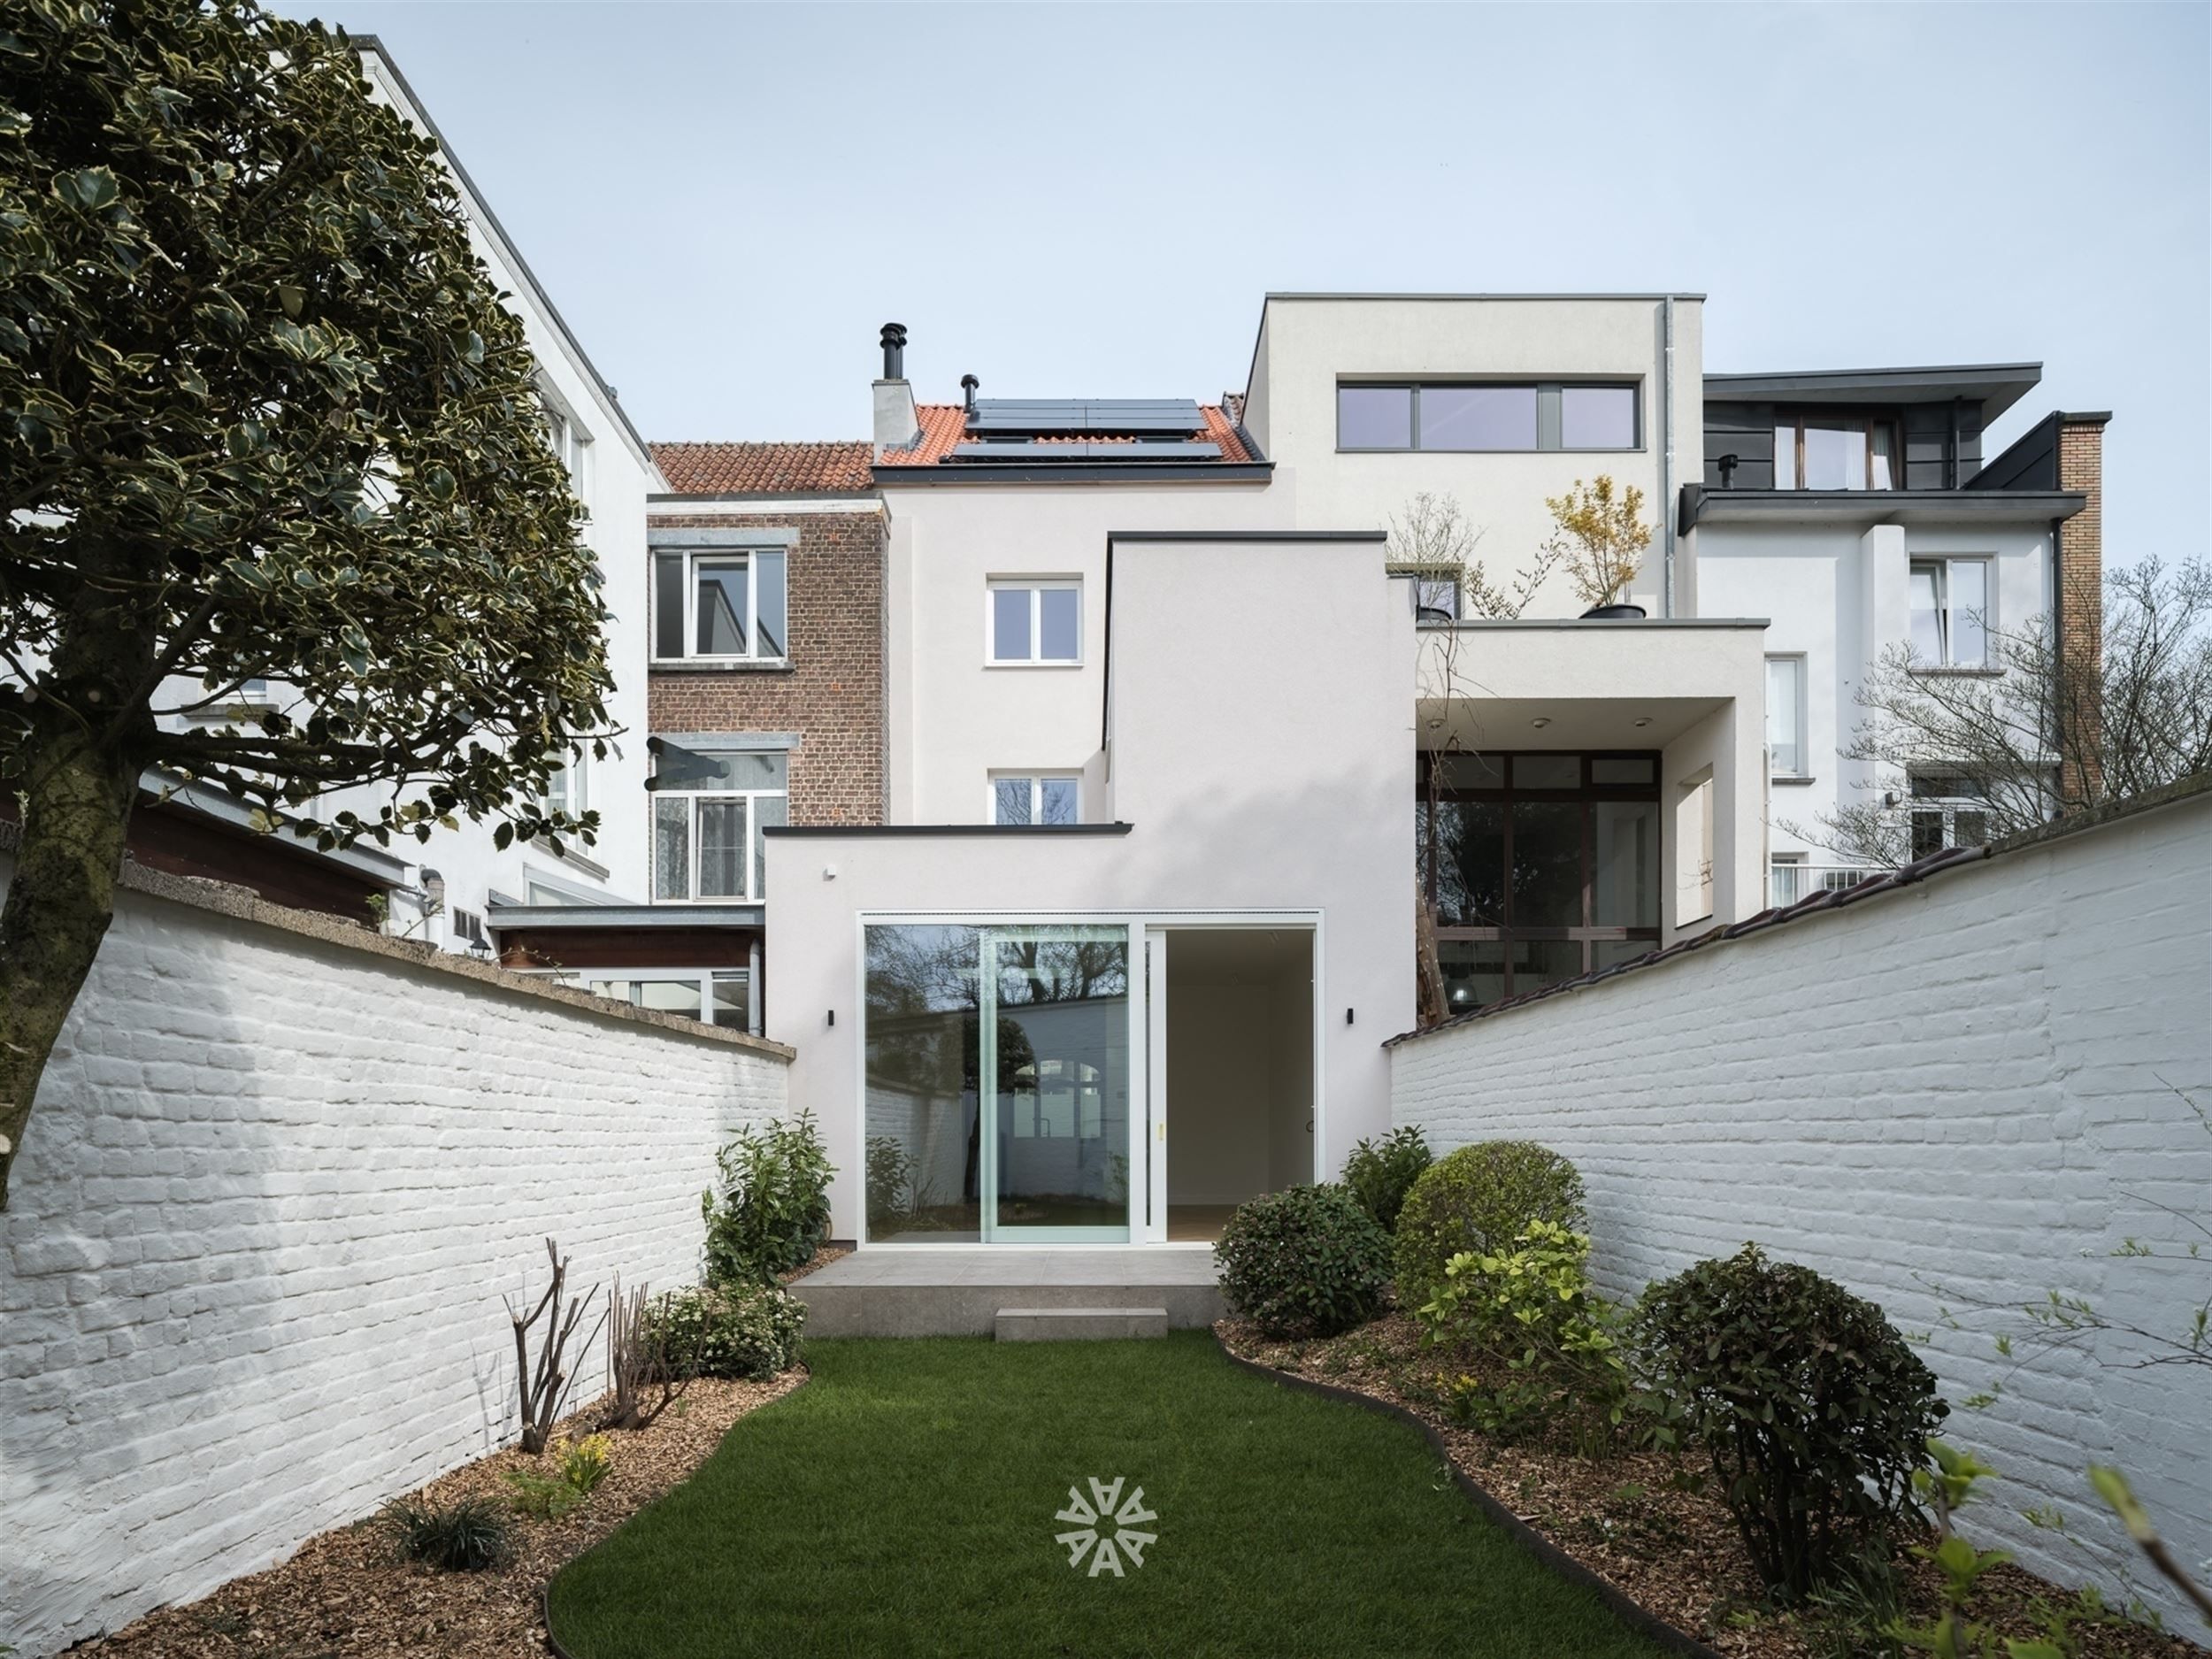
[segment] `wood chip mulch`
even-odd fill
[[[335,1659],[342,1655],[428,1655],[437,1659],[542,1659],[549,1651],[542,1614],[544,1587],[559,1569],[693,1472],[741,1417],[793,1391],[806,1374],[798,1368],[764,1382],[700,1379],[681,1400],[646,1431],[614,1432],[611,1471],[584,1502],[557,1521],[514,1517],[515,1549],[505,1566],[480,1573],[447,1572],[397,1559],[382,1529],[367,1520],[311,1538],[279,1567],[231,1582],[198,1602],[157,1610],[117,1633],[71,1649],[83,1659]],[[442,1476],[418,1494],[442,1506],[465,1497],[488,1497],[504,1508],[514,1492],[501,1478],[510,1469],[545,1465],[511,1448]],[[590,1431],[597,1402],[565,1420],[561,1432],[575,1437]]]
[[[1287,1373],[1369,1394],[1404,1408],[1440,1432],[1454,1464],[1546,1539],[1664,1622],[1736,1659],[1824,1659],[1839,1651],[1838,1630],[1809,1627],[1794,1616],[1765,1609],[1728,1510],[1711,1492],[1686,1489],[1685,1478],[1709,1469],[1702,1457],[1617,1449],[1594,1459],[1540,1444],[1508,1444],[1449,1424],[1423,1395],[1420,1381],[1447,1368],[1448,1357],[1419,1346],[1419,1328],[1409,1317],[1394,1315],[1342,1336],[1321,1340],[1271,1341],[1244,1320],[1222,1320],[1215,1332],[1229,1352]],[[2070,1595],[2017,1567],[2006,1564],[1981,1579],[1972,1613],[2013,1637],[2039,1635],[2031,1602],[2067,1603]],[[2076,1624],[2081,1659],[2202,1659],[2205,1650],[2175,1636],[2126,1623]],[[1939,1574],[1925,1563],[1907,1562],[1908,1616],[1919,1623],[1932,1620],[1939,1608]]]

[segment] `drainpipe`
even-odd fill
[[[1662,301],[1662,349],[1660,365],[1660,406],[1659,504],[1663,524],[1662,617],[1670,618],[1675,614],[1676,554],[1676,511],[1672,495],[1674,432],[1671,402],[1674,377],[1673,368],[1674,301],[1671,293]]]

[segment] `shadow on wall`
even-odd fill
[[[528,1310],[546,1284],[545,1237],[573,1256],[572,1287],[695,1279],[702,1235],[697,1195],[712,1178],[714,1147],[737,1126],[780,1109],[782,1064],[762,1055],[129,891],[45,1077],[5,1217],[6,1282],[0,1291],[0,1414],[13,1548],[0,1564],[0,1639],[31,1655],[50,1650],[280,1560],[306,1538],[511,1440],[516,1425],[511,1333],[502,1293]],[[577,1400],[597,1392],[604,1354],[595,1342],[579,1353]]]

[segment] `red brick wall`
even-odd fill
[[[654,672],[649,677],[649,718],[652,732],[794,732],[803,738],[790,759],[790,812],[793,824],[880,823],[884,806],[883,525],[877,511],[778,515],[772,511],[749,514],[656,516],[648,522],[654,528],[779,527],[799,533],[787,564],[790,654],[787,670]]]
[[[2088,499],[2082,511],[2059,526],[2055,588],[2058,611],[2058,650],[2064,700],[2061,710],[2061,798],[2069,807],[2093,802],[2102,795],[2101,688],[2102,578],[2101,518],[2101,466],[2102,419],[2061,416],[2058,440],[2058,486],[2062,490],[2084,493]]]

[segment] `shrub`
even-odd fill
[[[1581,1179],[1569,1161],[1545,1148],[1527,1141],[1494,1141],[1463,1147],[1431,1165],[1411,1186],[1397,1219],[1394,1262],[1400,1305],[1415,1308],[1432,1298],[1446,1279],[1446,1264],[1457,1254],[1505,1254],[1533,1220],[1578,1231],[1584,1221]]]
[[[798,1356],[805,1317],[805,1305],[780,1286],[703,1286],[657,1297],[648,1313],[654,1340],[665,1354],[674,1376],[764,1379],[787,1369]]]
[[[537,1470],[516,1469],[508,1471],[503,1479],[516,1491],[511,1503],[518,1511],[541,1518],[557,1519],[584,1500],[604,1479],[611,1468],[611,1442],[604,1433],[593,1433],[575,1442],[557,1439],[546,1450],[555,1470],[549,1474]]]
[[[717,1161],[723,1191],[718,1200],[711,1190],[703,1195],[702,1205],[706,1224],[705,1278],[714,1284],[765,1283],[809,1262],[826,1233],[829,1221],[828,1185],[834,1170],[811,1113],[803,1112],[795,1122],[765,1124],[745,1130],[718,1152]]]
[[[1588,1451],[1618,1427],[1625,1414],[1630,1391],[1627,1370],[1616,1335],[1619,1315],[1586,1281],[1589,1237],[1538,1219],[1503,1253],[1454,1256],[1435,1296],[1415,1311],[1427,1342],[1450,1345],[1484,1356],[1484,1377],[1461,1376],[1447,1390],[1447,1408],[1458,1422],[1509,1436],[1531,1430],[1569,1430]]]
[[[1770,1262],[1752,1244],[1732,1258],[1703,1262],[1646,1291],[1632,1326],[1632,1343],[1661,1401],[1706,1448],[1755,1569],[1778,1597],[1794,1601],[1830,1578],[1870,1540],[1884,1539],[1911,1501],[1913,1474],[1928,1464],[1928,1440],[1947,1411],[1931,1374],[1876,1306],[1801,1265]]]
[[[511,1553],[511,1530],[506,1517],[489,1501],[472,1497],[442,1508],[408,1499],[396,1500],[387,1506],[379,1518],[403,1556],[447,1571],[480,1571],[499,1565]]]
[[[1214,1249],[1220,1281],[1228,1302],[1271,1336],[1331,1336],[1367,1321],[1380,1312],[1389,1270],[1389,1240],[1365,1209],[1340,1185],[1306,1185],[1253,1200],[1234,1210]]]
[[[1378,1141],[1362,1139],[1347,1159],[1342,1182],[1386,1233],[1394,1228],[1406,1194],[1433,1159],[1419,1128],[1403,1125]]]

